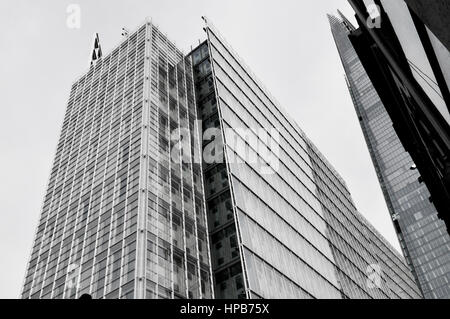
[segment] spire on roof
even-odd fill
[[[96,33],[94,39],[94,45],[91,57],[91,66],[95,65],[95,64],[102,56],[102,52],[98,33]]]

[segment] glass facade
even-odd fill
[[[191,53],[194,66],[199,113],[203,114],[204,133],[210,128],[219,128],[221,133],[204,143],[205,150],[219,139],[219,161],[213,165],[205,166],[205,184],[216,297],[265,298],[420,298],[421,294],[408,267],[401,256],[381,237],[356,210],[344,182],[300,129],[277,104],[212,25],[205,19],[208,39]],[[381,269],[377,286],[368,281],[371,267]]]
[[[98,298],[421,298],[420,293],[404,260],[357,211],[345,183],[300,129],[275,102],[209,22],[206,26],[207,39],[186,57],[148,20],[136,32],[130,33],[118,47],[100,59],[73,85],[24,284],[22,298],[77,298],[86,293]]]
[[[330,22],[332,31],[345,71],[348,86],[363,133],[371,156],[404,254],[416,277],[425,298],[450,298],[450,238],[446,230],[445,223],[439,219],[436,209],[429,199],[430,194],[425,184],[419,181],[420,175],[417,170],[412,169],[414,164],[410,156],[405,150],[395,131],[391,120],[354,49],[347,35],[353,28],[345,18],[340,19],[330,15]]]
[[[191,63],[155,26],[148,22],[126,38],[120,45],[90,68],[72,87],[60,138],[34,243],[22,294],[22,298],[76,298],[87,292],[96,298],[211,298],[213,294],[201,164],[188,159],[199,155],[201,149],[200,140],[193,126],[197,117]],[[181,134],[183,127],[193,132],[186,139],[191,151],[183,156],[187,161],[175,160],[180,149],[173,145],[174,134]]]

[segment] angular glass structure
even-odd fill
[[[345,183],[312,143],[261,85],[210,23],[206,23],[207,40],[185,57],[152,23],[148,21],[109,54],[104,55],[73,85],[22,293],[22,298],[77,298],[86,292],[97,298],[421,298],[420,292],[405,261],[357,211]]]
[[[430,201],[430,194],[425,184],[420,181],[420,176],[409,153],[405,150],[394,129],[392,121],[367,74],[350,41],[348,35],[354,28],[348,20],[341,14],[340,18],[330,15],[329,19],[333,35],[346,75],[347,83],[354,105],[378,178],[404,254],[416,277],[425,298],[450,298],[450,237],[446,231],[445,222],[439,219],[436,209]]]
[[[211,142],[223,144],[223,162],[205,166],[205,186],[216,297],[277,298],[418,298],[420,294],[410,271],[399,254],[383,239],[357,211],[344,182],[295,122],[284,112],[213,26],[205,19],[208,39],[192,52],[199,112],[202,116],[204,133],[214,127],[222,133],[204,144],[208,154]],[[376,286],[368,282],[368,275],[376,269],[382,274]]]

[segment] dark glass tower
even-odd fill
[[[355,29],[341,13],[339,17],[329,16],[332,33],[345,71],[347,84],[374,166],[404,254],[417,279],[425,298],[450,298],[449,282],[450,278],[450,237],[447,233],[445,223],[439,219],[436,209],[429,199],[430,194],[425,184],[419,181],[420,174],[414,167],[414,163],[409,154],[404,148],[394,129],[391,119],[378,95],[350,41],[348,35]]]
[[[450,71],[450,53],[440,39],[445,39],[440,31],[443,25],[441,17],[437,15],[430,25],[430,9],[435,10],[438,6],[448,7],[448,1],[437,0],[418,16],[408,5],[409,3],[417,11],[416,5],[424,1],[405,1],[373,0],[375,6],[368,7],[368,2],[364,0],[348,0],[355,11],[359,28],[351,33],[349,37],[356,52],[387,111],[394,125],[395,130],[405,149],[411,156],[421,176],[420,180],[426,184],[431,196],[431,200],[438,212],[438,217],[444,221],[450,235]],[[427,25],[433,26],[431,31]]]

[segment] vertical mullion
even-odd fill
[[[127,180],[125,200],[124,209],[124,214],[122,242],[122,247],[121,262],[119,280],[119,297],[121,297],[122,287],[123,282],[122,280],[125,255],[125,246],[126,230],[127,222],[126,218],[129,213],[127,208],[128,204],[128,200],[130,169],[131,159],[129,155],[127,167]],[[129,145],[130,145],[133,138],[132,134],[134,129],[133,120],[134,110],[134,106],[136,87],[136,80],[137,76],[136,73],[136,69],[138,58],[139,32],[136,35],[135,50],[134,54],[135,58],[134,63],[133,75],[132,96],[133,94],[131,105],[129,105],[131,109],[130,122],[130,132]],[[130,155],[132,151],[130,147],[129,147],[129,153]]]
[[[138,188],[138,216],[136,245],[135,288],[135,299],[144,299],[146,290],[146,263],[147,255],[146,248],[147,238],[146,223],[148,207],[148,197],[147,193],[148,175],[148,156],[143,159],[143,155],[148,154],[148,130],[150,94],[149,81],[144,81],[142,115],[142,125],[140,157],[139,185]],[[144,78],[151,75],[151,46],[152,24],[150,21],[146,21],[145,44]]]

